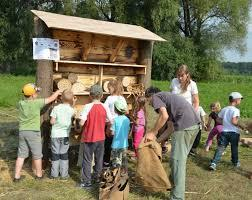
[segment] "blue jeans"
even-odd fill
[[[234,165],[235,165],[239,162],[238,157],[238,145],[240,136],[238,133],[234,132],[222,132],[220,137],[218,141],[218,146],[213,159],[212,162],[213,163],[217,164],[221,159],[222,155],[226,148],[229,143],[231,144],[231,160]]]

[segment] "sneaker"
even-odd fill
[[[197,153],[196,149],[191,149],[189,153],[189,155],[194,156],[198,155],[197,154]]]
[[[81,182],[79,187],[85,189],[89,189],[93,186],[92,185],[90,182],[86,183],[82,182],[82,184]]]
[[[65,181],[66,181],[71,177],[68,175],[64,177],[60,177],[60,180]]]
[[[55,180],[59,178],[60,177],[55,177],[50,175],[48,178],[52,180]]]
[[[99,184],[101,182],[99,177],[94,177],[92,180],[93,183],[95,184]]]
[[[216,169],[216,164],[215,163],[211,163],[209,167],[209,170],[211,170],[215,171]]]
[[[162,149],[162,154],[166,154],[168,150],[166,146],[163,146]]]
[[[23,180],[25,178],[24,174],[23,176],[22,174],[20,178],[14,178],[13,181],[15,183],[17,183]]]
[[[40,177],[36,176],[35,175],[35,180],[38,180],[39,181],[43,179],[43,176]]]
[[[14,178],[13,181],[15,183],[17,183],[21,181],[21,178]]]
[[[108,168],[110,165],[111,164],[107,162],[103,162],[103,166],[104,168]]]
[[[233,164],[235,168],[239,168],[241,165],[239,161],[237,163],[233,163]]]

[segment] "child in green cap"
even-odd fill
[[[115,108],[115,112],[119,115],[114,119],[114,123],[113,123],[111,128],[113,136],[112,148],[111,155],[112,163],[112,167],[121,167],[123,173],[127,173],[127,156],[128,140],[128,136],[130,129],[130,120],[124,115],[127,111],[127,105],[124,101],[119,98],[115,101],[114,108]]]

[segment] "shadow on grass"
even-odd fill
[[[244,177],[249,178],[252,172],[249,171],[244,169],[241,167],[237,168],[233,166],[232,162],[227,160],[227,156],[232,156],[228,154],[229,155],[223,155],[221,160],[218,164],[217,166],[217,170],[225,172],[226,171],[233,171],[238,174]],[[199,167],[206,171],[209,171],[209,166],[215,152],[214,150],[211,158],[210,155],[206,155],[206,153],[201,153],[204,152],[203,148],[200,150],[202,150],[200,154],[198,154],[195,156],[189,156],[188,158],[193,162]],[[241,155],[240,157],[242,157]],[[231,161],[231,158],[230,159]]]
[[[18,139],[18,124],[15,122],[1,122],[0,125],[0,131],[1,129],[0,136],[0,160],[4,163],[2,163],[4,167],[1,167],[0,170],[2,176],[5,176],[5,178],[12,179],[14,175],[15,169],[15,161],[17,157]],[[31,158],[27,158],[24,162],[23,169],[26,173],[27,174],[31,176],[35,176],[34,175],[31,169],[32,164]],[[8,180],[6,181],[10,181],[12,180]]]

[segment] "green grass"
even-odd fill
[[[233,91],[237,91],[241,93],[244,97],[244,99],[240,105],[241,115],[244,118],[252,118],[252,81],[244,82],[238,82],[234,80],[233,82],[220,81],[218,82],[214,81],[210,82],[201,82],[197,83],[198,88],[199,92],[200,104],[204,109],[205,111],[209,113],[210,111],[209,106],[212,102],[216,101],[220,101],[222,107],[228,105],[228,95]],[[170,82],[166,81],[152,81],[153,86],[159,87],[162,91],[167,91],[169,90]]]
[[[15,106],[18,101],[22,96],[22,88],[24,84],[29,83],[31,82],[32,84],[35,80],[36,79],[32,76],[22,76],[4,75],[0,75],[0,107],[11,107]]]
[[[221,102],[222,108],[228,104],[228,96],[230,92],[235,91],[239,91],[245,97],[240,107],[242,117],[247,118],[252,118],[252,76],[225,75],[221,81],[215,82],[217,81],[207,82],[201,82],[197,83],[199,91],[200,101],[200,105],[204,108],[206,112],[209,112],[209,104],[217,100]],[[35,77],[31,76],[20,76],[4,75],[0,75],[0,108],[2,111],[4,107],[15,107],[16,104],[22,97],[21,89],[24,84],[35,81]],[[152,81],[153,85],[158,87],[164,91],[168,91],[170,82],[166,81]]]
[[[75,165],[71,165],[70,170],[71,179],[67,181],[53,181],[47,178],[41,182],[35,181],[32,176],[30,159],[26,162],[22,173],[26,175],[25,180],[19,184],[13,184],[11,181],[14,171],[15,161],[17,149],[17,122],[16,120],[17,112],[14,108],[17,102],[22,96],[21,89],[24,84],[30,82],[34,82],[34,77],[0,75],[0,108],[2,112],[11,116],[0,117],[0,199],[10,199],[17,200],[21,199],[58,200],[58,199],[89,200],[97,199],[98,195],[97,187],[90,191],[86,191],[75,186],[79,183],[79,169]],[[186,200],[198,200],[202,199],[209,200],[238,200],[236,199],[248,200],[252,199],[252,181],[247,178],[249,172],[252,172],[252,150],[246,147],[240,146],[239,151],[240,160],[242,165],[241,169],[235,169],[231,166],[230,159],[230,148],[228,148],[216,172],[210,172],[206,169],[214,153],[214,148],[208,153],[204,152],[203,147],[207,134],[203,133],[198,157],[189,157],[187,165],[186,192]],[[252,99],[252,82],[247,76],[245,81],[240,77],[232,76],[233,81],[230,80],[221,82],[198,83],[201,105],[208,111],[208,105],[213,101],[219,100],[222,104],[222,106],[227,105],[227,97],[230,92],[235,90],[241,92],[245,98],[241,106],[241,112],[243,117],[252,118],[252,104],[250,99]],[[146,193],[131,181],[130,184],[130,193],[129,200],[159,200],[168,199],[169,193],[160,193],[154,194]],[[169,83],[168,81],[152,81],[154,85],[167,92]],[[149,115],[149,127],[153,126],[156,116],[154,112],[150,110]],[[168,156],[162,161],[169,175]],[[130,167],[132,174],[135,169],[135,163],[130,162]],[[44,172],[48,175],[49,169]],[[198,192],[196,194],[189,192]]]
[[[17,184],[12,183],[11,180],[14,173],[14,168],[18,142],[17,139],[17,123],[12,121],[8,122],[6,119],[3,123],[0,118],[0,200],[19,200],[23,199],[42,200],[59,200],[63,199],[80,200],[94,200],[98,198],[98,187],[94,188],[90,191],[78,188],[80,173],[79,168],[72,164],[70,167],[70,179],[66,181],[57,180],[53,180],[46,178],[42,181],[36,181],[33,177],[31,167],[31,161],[29,158],[25,164],[22,173],[26,177],[23,181]],[[228,147],[226,153],[218,166],[217,171],[211,173],[207,168],[211,158],[213,157],[215,144],[213,144],[213,148],[209,153],[204,152],[203,147],[207,134],[203,133],[198,157],[188,157],[186,180],[186,200],[237,200],[237,199],[248,200],[252,199],[252,181],[247,178],[249,172],[252,172],[252,151],[248,147],[239,146],[239,154],[242,167],[238,169],[233,168],[230,161],[230,148]],[[130,183],[130,191],[129,200],[161,200],[168,199],[169,193],[146,193],[131,180]],[[163,159],[163,163],[168,175],[170,171],[169,164],[169,154]],[[129,164],[130,172],[134,173],[136,166],[134,162],[130,161]],[[149,112],[150,116],[149,120],[152,126],[156,116],[153,112]],[[46,177],[50,173],[48,167],[45,172]]]

